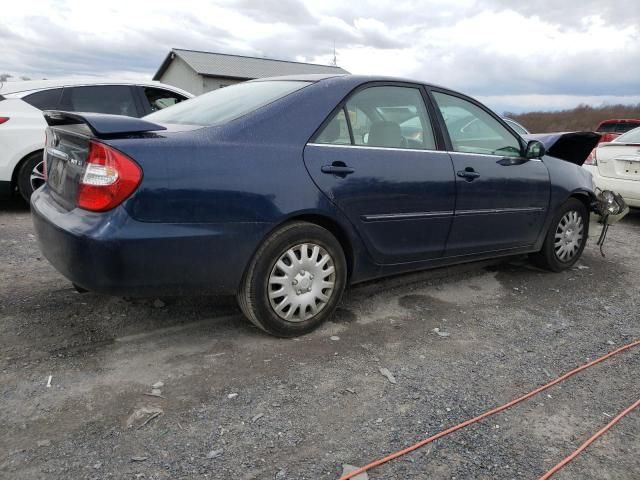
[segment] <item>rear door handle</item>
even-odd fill
[[[479,177],[481,175],[477,172],[471,167],[467,167],[463,170],[457,171],[457,176],[465,179],[470,182]]]
[[[321,167],[321,173],[332,174],[343,177],[356,171],[352,168],[347,166],[342,162],[335,162],[330,165],[325,165]]]

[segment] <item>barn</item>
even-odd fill
[[[219,53],[179,49],[174,48],[166,57],[153,78],[164,83],[178,87],[196,95],[237,83],[253,79],[276,76],[300,74],[345,74],[350,73],[340,67],[272,59]]]

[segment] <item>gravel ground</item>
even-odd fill
[[[125,299],[78,293],[40,256],[27,209],[16,202],[0,205],[0,477],[10,479],[205,479],[336,479],[345,464],[360,465],[503,403],[601,354],[640,338],[640,214],[631,214],[610,232],[605,259],[590,242],[578,267],[558,275],[537,270],[522,260],[477,264],[399,277],[350,289],[333,321],[309,336],[293,340],[271,339],[243,320],[231,298]],[[640,349],[634,349],[590,369],[516,407],[370,472],[371,479],[536,479],[640,396]],[[560,479],[640,479],[640,411],[635,411],[556,476]],[[380,368],[388,369],[396,383],[381,375]]]

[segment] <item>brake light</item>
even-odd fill
[[[139,184],[142,178],[142,172],[139,166],[131,159],[122,153],[102,143],[90,141],[89,150],[84,173],[79,185],[77,200],[77,207],[92,211],[106,211],[114,208],[119,205],[132,194]]]
[[[9,117],[0,117],[0,124],[2,124],[6,122],[11,118]]]
[[[586,165],[591,165],[596,166],[597,164],[597,160],[596,156],[597,148],[594,148],[589,154],[587,158],[584,163]]]

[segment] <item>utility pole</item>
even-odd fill
[[[333,42],[333,66],[337,66],[337,59],[336,54],[335,39]]]

